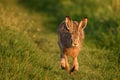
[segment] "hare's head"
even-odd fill
[[[69,37],[68,42],[70,45],[75,47],[76,45],[76,47],[79,46],[79,42],[83,39],[84,35],[84,28],[86,27],[87,23],[87,17],[83,18],[79,23],[76,21],[72,21],[70,17],[66,16],[65,20],[66,26],[67,31],[68,29],[68,35]]]

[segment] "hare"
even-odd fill
[[[57,33],[58,31],[58,44],[61,50],[61,54],[60,58],[61,68],[64,69],[69,70],[69,66],[67,58],[67,56],[69,56],[73,58],[72,67],[70,70],[70,74],[73,74],[74,71],[78,71],[78,68],[79,66],[77,58],[79,53],[81,49],[82,44],[84,37],[84,30],[87,24],[88,17],[87,19],[87,17],[83,18],[80,22],[74,21],[68,16],[66,16],[65,20],[59,25],[58,29]]]

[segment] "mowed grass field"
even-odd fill
[[[112,10],[112,6],[110,6],[109,1],[106,1],[100,5],[98,4],[100,0],[96,1],[92,0],[89,1],[85,0],[84,4],[79,6],[78,5],[78,4],[82,4],[83,2],[76,0],[74,1],[76,2],[71,2],[71,0],[64,1],[60,1],[58,0],[59,4],[55,1],[51,1],[47,0],[46,1],[32,0],[29,1],[25,0],[0,0],[0,80],[120,80],[120,18],[119,11],[116,11]],[[69,75],[69,72],[67,71],[62,70],[60,66],[60,50],[57,44],[57,28],[59,24],[64,19],[66,15],[72,16],[73,20],[77,20],[80,21],[84,16],[88,16],[89,20],[88,24],[85,30],[85,34],[86,34],[82,49],[78,57],[79,65],[80,63],[79,70],[80,71],[75,72],[73,76]],[[69,60],[71,64],[72,59],[70,57]],[[91,5],[92,1],[93,3],[94,6]],[[92,10],[95,13],[91,13]],[[92,6],[90,7],[88,9],[88,6]],[[101,8],[104,6],[106,8]],[[60,9],[63,8],[63,10]],[[55,5],[54,7],[52,6]],[[96,10],[97,7],[97,12]],[[81,11],[78,10],[80,9]],[[109,12],[106,11],[108,10]]]

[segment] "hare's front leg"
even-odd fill
[[[79,65],[77,57],[76,56],[73,60],[73,65],[75,66],[75,70],[78,71]]]
[[[69,66],[68,61],[66,54],[61,54],[61,68],[64,69],[69,70]]]
[[[74,70],[78,71],[79,64],[76,56],[75,58],[74,56],[73,61],[72,68],[71,68],[70,73],[71,75],[74,71]]]

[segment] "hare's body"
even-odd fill
[[[78,64],[77,57],[80,51],[82,44],[82,42],[84,38],[84,31],[83,31],[87,23],[87,18],[84,18],[79,24],[77,21],[73,21],[67,16],[65,20],[66,21],[64,21],[59,25],[58,32],[58,43],[62,53],[61,54],[61,66],[64,70],[64,68],[67,70],[69,70],[69,65],[67,60],[67,56],[71,56],[73,58],[73,62],[72,67],[70,71],[71,74],[74,70],[78,70]]]

